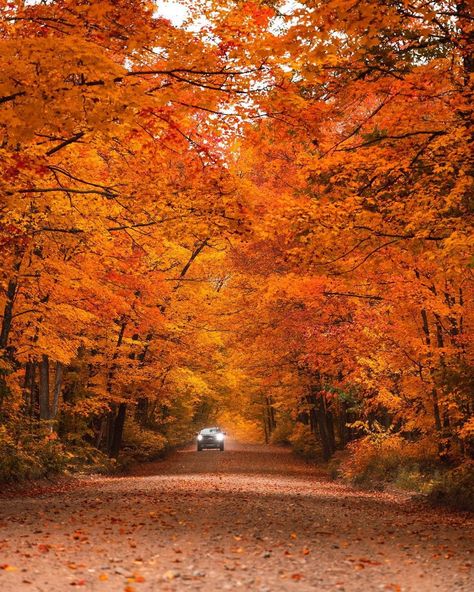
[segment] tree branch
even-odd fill
[[[335,152],[344,151],[353,151],[358,149],[364,147],[386,140],[394,139],[395,140],[408,138],[413,136],[422,135],[432,135],[433,137],[445,135],[448,133],[442,130],[427,130],[429,131],[424,131],[408,132],[403,134],[397,135],[390,135],[382,136],[378,137],[356,146],[345,148],[341,148]]]
[[[95,190],[91,189],[81,189],[62,187],[56,188],[29,188],[21,189],[11,192],[7,192],[7,195],[11,195],[15,193],[25,194],[34,193],[41,193],[62,192],[66,193],[87,194],[94,194],[103,196],[108,199],[112,199],[117,196],[113,192]]]
[[[389,233],[378,231],[367,226],[359,225],[352,227],[355,229],[366,230],[370,232],[374,235],[380,237],[390,238],[403,239],[407,240],[414,239],[433,241],[441,241],[446,239],[448,237],[440,236],[422,236],[420,237],[415,234],[416,233],[402,234]]]
[[[11,101],[20,96],[22,96],[26,95],[26,91],[20,91],[9,95],[1,97],[0,98],[0,104],[5,103]]]
[[[62,143],[46,152],[46,156],[50,156],[68,145],[77,141],[83,137],[85,132],[79,132],[70,138],[62,142]]]
[[[361,266],[374,254],[384,248],[392,244],[399,242],[401,239],[397,238],[393,240],[386,242],[374,249],[364,257],[361,261],[351,268],[340,272],[336,272],[335,275],[340,275],[352,272],[353,271]]]
[[[364,295],[348,292],[334,292],[324,291],[323,294],[325,296],[336,296],[349,297],[374,300],[380,301],[383,300],[383,297],[376,295]]]

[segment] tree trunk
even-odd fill
[[[127,404],[125,403],[120,403],[118,409],[117,415],[114,419],[112,434],[112,438],[110,452],[110,456],[114,458],[118,458],[121,446],[124,426],[125,424]]]
[[[263,416],[264,436],[265,440],[265,444],[268,444],[269,442],[269,435],[267,418],[267,414],[265,409],[264,407]]]
[[[330,430],[328,424],[328,420],[325,405],[324,397],[321,394],[318,398],[317,411],[316,409],[317,416],[318,426],[323,452],[323,457],[325,461],[329,460],[334,452]]]
[[[265,399],[265,415],[267,419],[269,436],[270,437],[276,426],[275,418],[274,414],[274,410],[272,406],[272,402],[271,397],[265,396],[264,401]]]
[[[96,448],[100,449],[101,447],[102,441],[106,433],[107,427],[108,416],[103,416],[100,421],[100,425],[99,430],[97,434],[96,441],[95,446],[96,444]]]
[[[339,443],[342,449],[344,448],[349,440],[348,435],[348,429],[346,424],[348,423],[347,414],[347,401],[340,401],[340,407],[338,415],[338,427]]]
[[[331,450],[331,456],[335,453],[336,447],[336,443],[334,427],[334,420],[332,411],[327,410],[327,400],[326,402],[326,420],[329,437],[330,446]]]
[[[40,364],[40,372],[39,395],[40,419],[45,420],[50,419],[50,412],[49,389],[49,360],[48,356],[43,354]]]
[[[111,454],[113,443],[113,436],[114,430],[116,409],[116,405],[112,403],[111,408],[106,417],[105,439],[106,441],[105,445],[106,451],[110,456]]]
[[[24,410],[26,415],[31,416],[32,401],[31,396],[32,364],[31,359],[25,363],[25,371],[23,387]]]
[[[15,299],[18,289],[18,275],[26,248],[25,245],[16,249],[16,260],[13,266],[13,273],[8,283],[5,296],[5,302],[0,330],[0,358],[8,359],[12,359],[13,355],[12,351],[8,351],[8,346],[9,336],[12,324]],[[3,369],[0,373],[0,409],[2,408],[3,402],[8,393],[7,386]]]
[[[268,398],[269,409],[269,413],[270,423],[272,428],[272,432],[275,429],[277,425],[276,421],[275,410],[273,406],[273,399],[270,395]]]
[[[135,413],[135,419],[140,426],[145,427],[148,422],[148,417],[149,401],[147,397],[140,397],[137,402]]]
[[[37,386],[36,379],[36,375],[38,363],[33,359],[31,362],[30,391],[31,411],[31,417],[35,419],[39,418],[39,390]]]
[[[59,401],[59,397],[62,385],[63,377],[64,366],[61,362],[57,361],[56,363],[55,382],[53,394],[53,400],[51,414],[51,419],[55,419],[57,415],[58,411]]]
[[[101,424],[97,438],[97,446],[99,448],[104,437],[105,437],[105,450],[110,456],[114,456],[112,452],[114,449],[114,438],[116,418],[116,404],[112,403],[110,405],[110,410],[102,419]],[[112,363],[107,374],[107,380],[106,389],[108,394],[111,396],[113,380],[117,366],[116,361],[118,357],[120,348],[122,344],[127,324],[127,320],[122,320],[121,322],[114,353],[112,357]]]
[[[10,357],[7,352],[7,345],[13,317],[13,310],[17,287],[17,280],[15,276],[15,279],[11,279],[8,284],[6,294],[6,301],[3,313],[0,335],[0,358],[8,359]],[[0,370],[0,409],[2,408],[4,399],[7,397],[8,389],[5,379],[5,374],[4,370]]]
[[[309,405],[309,411],[305,413],[309,423],[311,433],[316,435],[317,427],[316,399],[312,393],[311,395],[306,396],[306,401]]]
[[[3,314],[3,317],[0,335],[0,349],[5,350],[7,346],[13,315],[14,302],[17,290],[17,277],[9,281],[6,293],[6,301]]]
[[[438,395],[436,387],[432,387],[432,393],[433,413],[436,431],[440,433],[442,428],[441,421],[439,403]],[[431,346],[431,338],[429,326],[428,318],[426,310],[423,307],[420,312],[422,320],[423,333],[425,334],[426,344],[429,349]],[[433,375],[433,369],[430,365],[430,374]],[[417,272],[417,276],[419,279],[419,275]]]

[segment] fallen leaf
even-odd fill
[[[173,570],[168,570],[163,574],[163,578],[169,581],[171,581],[178,577],[179,577],[179,572],[177,572]]]

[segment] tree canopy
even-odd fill
[[[163,17],[153,2],[137,0],[42,1],[0,0],[0,244],[1,248],[0,439],[5,446],[25,445],[26,435],[64,447],[82,442],[113,457],[119,456],[125,429],[165,435],[171,444],[184,440],[206,421],[221,418],[240,433],[270,439],[277,430],[309,430],[320,443],[325,459],[359,435],[381,429],[432,448],[434,455],[454,462],[472,455],[474,441],[472,347],[472,162],[473,14],[467,1],[301,0],[296,3],[262,0],[181,1],[188,15],[180,27]]]

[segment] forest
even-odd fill
[[[464,502],[474,486],[473,251],[473,11],[468,0],[180,0],[183,17],[180,23],[157,2],[141,0],[0,0],[0,481],[15,481],[70,471],[107,470],[160,456],[191,439],[199,428],[216,422],[239,440],[289,445],[312,462],[326,463],[338,477],[360,484],[392,483]]]

